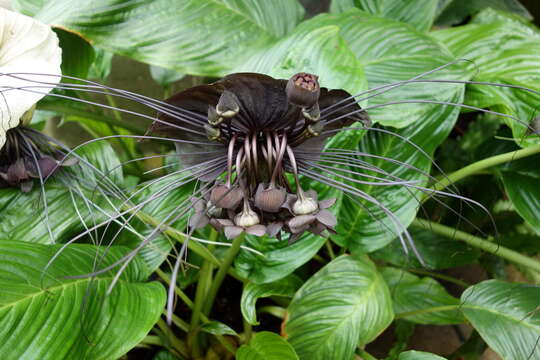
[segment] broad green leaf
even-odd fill
[[[183,1],[169,0],[142,1],[132,0],[103,0],[79,2],[76,7],[71,0],[47,0],[36,16],[39,20],[79,33],[94,44],[104,49],[148,63],[190,74],[205,75],[219,75],[229,72],[234,65],[242,62],[256,50],[267,46],[290,31],[303,16],[303,9],[296,0],[259,1],[251,0],[187,0]],[[20,6],[32,0],[18,0]]]
[[[511,283],[495,280],[487,280],[467,289],[461,296],[462,310],[465,316],[490,347],[504,359],[525,359],[536,360],[540,359],[540,352],[538,348],[538,340],[540,336],[540,315],[538,304],[540,296],[540,287],[527,284]]]
[[[90,245],[72,245],[65,249],[43,275],[46,264],[61,247],[13,241],[0,243],[0,288],[10,290],[0,292],[0,321],[3,325],[0,329],[0,352],[5,359],[38,359],[42,360],[83,359],[116,359],[138,344],[147,334],[159,318],[162,312],[166,296],[163,286],[156,282],[148,283],[143,275],[146,271],[144,263],[135,258],[122,275],[110,295],[105,294],[114,276],[116,269],[94,278],[68,279],[67,276],[82,275],[94,270],[96,255],[101,260],[99,267],[107,266],[125,255],[129,249],[112,247],[106,253]]]
[[[517,0],[446,0],[447,4],[441,11],[440,15],[438,15],[436,22],[437,25],[453,25],[461,23],[469,16],[474,14],[481,10],[488,8],[500,10],[513,13],[527,19],[532,19],[531,15],[523,5]]]
[[[378,250],[372,254],[375,258],[380,259],[401,267],[407,267],[437,269],[444,269],[469,264],[475,262],[481,253],[479,249],[470,246],[460,241],[442,236],[421,228],[415,227],[410,227],[409,231],[416,247],[422,256],[426,266],[423,266],[413,254],[406,255],[400,242],[396,239],[382,249]]]
[[[540,172],[536,163],[531,163],[533,172],[521,172],[505,171],[501,172],[502,180],[507,194],[519,215],[540,235],[540,223],[539,219],[540,209]]]
[[[321,27],[338,26],[340,34],[363,66],[370,89],[410,79],[454,61],[454,57],[436,41],[404,24],[390,20],[373,16],[358,10],[352,10],[342,14],[317,16],[307,22],[312,26]],[[374,91],[357,98],[361,102],[366,96],[374,95],[366,101],[370,107],[403,100],[456,101],[464,86],[458,84],[426,83],[409,83],[391,88],[386,93],[381,93],[384,89]],[[374,121],[387,126],[404,127],[410,124],[421,122],[433,115],[443,116],[447,113],[444,107],[436,104],[416,103],[395,104],[368,109],[369,116]],[[458,63],[423,77],[423,79],[441,79],[466,80],[469,75],[462,63]]]
[[[427,113],[422,121],[400,130],[392,130],[396,135],[389,134],[372,131],[362,138],[359,149],[363,153],[373,155],[377,157],[363,156],[358,159],[365,161],[379,169],[388,173],[394,178],[410,181],[418,181],[417,186],[425,185],[429,180],[426,175],[431,170],[431,157],[436,149],[446,138],[453,127],[459,112],[457,108],[440,106]],[[420,190],[410,188],[402,185],[384,186],[378,186],[362,184],[355,184],[356,188],[376,199],[379,204],[356,198],[345,196],[342,201],[337,229],[338,234],[332,237],[337,243],[346,245],[354,252],[369,252],[382,248],[392,241],[400,231],[395,224],[381,206],[385,206],[387,210],[392,212],[403,228],[407,227],[415,217],[419,206],[419,200],[424,196]],[[376,176],[380,174],[356,168],[352,170]],[[460,102],[463,94],[456,94],[452,102]],[[357,177],[361,180],[366,180],[366,178]],[[404,137],[406,141],[397,136]]]
[[[236,354],[236,360],[297,360],[299,359],[291,345],[286,340],[274,333],[263,331],[255,335],[248,345],[242,345],[238,350]]]
[[[298,291],[288,307],[288,317],[285,328],[288,339],[302,359],[351,359],[357,346],[362,346],[373,340],[391,323],[394,316],[388,287],[373,263],[366,257],[344,255],[335,259],[320,270],[307,281]]]
[[[298,72],[305,72],[318,74],[321,86],[337,89],[343,89],[353,93],[367,89],[367,84],[362,67],[349,47],[340,35],[340,27],[336,24],[323,25],[314,19],[303,23],[287,36],[278,42],[257,52],[247,61],[239,64],[233,71],[238,72],[246,71],[264,73],[274,77],[286,79]]]
[[[306,234],[290,246],[286,239],[280,240],[261,237],[246,236],[246,245],[263,253],[264,257],[242,249],[235,260],[235,267],[239,275],[246,278],[250,281],[258,284],[269,283],[285,277],[290,274],[299,267],[308,262],[319,250],[327,239],[310,234]]]
[[[540,32],[534,28],[518,22],[511,18],[500,17],[498,22],[486,24],[482,23],[474,24],[433,32],[432,36],[445,44],[455,56],[473,61],[468,67],[475,72],[472,80],[523,86],[540,92],[538,84],[540,80]],[[495,110],[513,115],[521,121],[500,117],[512,129],[514,137],[521,146],[533,144],[536,136],[531,136],[529,141],[522,141],[526,134],[527,128],[523,123],[528,124],[537,114],[537,107],[540,102],[540,96],[523,90],[485,85],[467,85],[466,103],[475,106],[484,108],[491,107]]]
[[[120,164],[111,146],[103,142],[97,142],[83,147],[77,153],[92,165],[98,172],[81,160],[77,166],[67,169],[72,177],[60,182],[51,177],[45,185],[45,197],[39,183],[35,183],[32,191],[24,194],[17,189],[0,189],[0,207],[2,214],[2,221],[0,221],[0,240],[20,240],[37,243],[48,243],[66,240],[75,234],[85,229],[85,225],[80,218],[85,220],[86,226],[90,227],[104,220],[105,216],[99,208],[105,211],[111,211],[109,203],[100,192],[96,190],[97,180],[101,180],[101,184],[105,191],[110,190],[105,179],[120,185],[123,181],[122,169],[116,166]],[[49,236],[48,224],[53,234],[53,239]],[[107,174],[107,178],[102,178],[103,174]]]
[[[162,86],[166,86],[179,80],[183,78],[185,74],[174,70],[168,69],[153,65],[150,65],[150,72],[152,79]]]
[[[420,351],[410,350],[411,351],[407,351],[400,354],[398,360],[446,360],[443,357],[430,353]]]
[[[412,312],[420,312],[416,314],[404,317],[405,320],[421,324],[445,325],[462,323],[466,321],[457,306],[460,300],[452,296],[435,280],[429,277],[420,278],[408,272],[398,269],[389,267],[385,267],[380,271],[386,282],[392,295],[394,311],[397,316]],[[431,309],[448,306],[448,310],[436,311],[430,311]]]
[[[200,326],[201,331],[211,334],[216,335],[227,335],[238,336],[238,334],[231,328],[227,325],[218,321],[210,321]]]
[[[59,39],[59,44],[62,49],[62,65],[61,63],[62,74],[85,79],[87,77],[89,69],[95,58],[95,53],[93,47],[85,40],[76,34],[57,28],[54,30]],[[64,82],[70,83],[74,81],[68,80]],[[53,79],[48,79],[47,82]]]
[[[162,350],[153,357],[153,360],[175,360],[180,359],[177,357],[171,353],[165,350]]]
[[[415,0],[411,1],[395,0],[332,0],[330,11],[335,13],[344,12],[353,8],[357,8],[377,16],[410,24],[420,31],[426,31],[430,29],[434,21],[438,8],[438,1],[434,0]]]
[[[256,317],[256,303],[259,298],[273,296],[279,296],[292,297],[298,288],[301,286],[302,282],[299,278],[294,275],[290,275],[282,279],[270,283],[262,284],[258,284],[250,282],[243,289],[241,300],[241,311],[244,318],[247,322],[253,325],[258,325],[259,323]]]

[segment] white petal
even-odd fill
[[[61,49],[58,45],[58,38],[49,26],[24,15],[0,8],[0,89],[2,96],[0,96],[0,149],[5,144],[5,131],[18,125],[23,114],[48,93],[60,80]],[[12,73],[34,73],[55,75],[57,76],[30,75],[22,74],[17,75],[20,79],[4,75]],[[37,81],[52,83],[46,87],[36,87],[44,84],[36,84]],[[36,92],[21,90],[11,90],[16,87],[25,87]],[[34,86],[32,89],[27,86]]]

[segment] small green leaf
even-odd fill
[[[218,321],[210,321],[206,323],[205,323],[200,327],[201,331],[211,334],[216,335],[227,335],[238,336],[238,334],[231,328],[227,325]]]
[[[502,171],[501,175],[506,192],[519,215],[540,235],[540,224],[539,220],[540,208],[540,180],[540,172],[536,163],[530,163],[532,172],[524,172]]]
[[[430,353],[419,351],[412,350],[401,353],[398,359],[399,360],[446,360],[446,359],[440,356]]]
[[[372,262],[365,256],[352,256],[344,255],[335,259],[316,273],[300,288],[289,305],[288,311],[289,315],[285,329],[289,340],[301,358],[317,360],[322,359],[352,359],[355,348],[367,344],[380,334],[391,322],[394,317],[389,290],[384,280]]]
[[[394,268],[386,267],[381,270],[382,275],[386,281],[392,295],[394,311],[397,316],[411,312],[418,312],[418,313],[404,317],[405,320],[421,324],[446,325],[463,323],[465,320],[458,307],[460,300],[448,294],[446,290],[435,280],[428,277],[420,278],[408,272]],[[448,306],[450,309],[438,311],[430,311],[431,309]]]
[[[62,74],[85,79],[87,77],[89,69],[95,59],[96,55],[92,46],[85,40],[76,34],[56,27],[54,30],[59,39],[59,44],[62,49],[62,61],[61,66]],[[69,83],[74,81],[68,80]]]
[[[248,345],[242,345],[238,350],[236,354],[236,360],[299,360],[292,346],[284,339],[278,335],[273,333],[264,331],[256,334]]]
[[[259,324],[256,317],[256,303],[259,298],[273,296],[279,296],[292,297],[298,288],[302,285],[302,281],[296,276],[292,274],[284,278],[270,283],[262,284],[258,284],[251,282],[247,283],[243,290],[241,300],[241,309],[244,319],[249,323],[253,325],[257,325]]]
[[[540,336],[540,316],[538,299],[540,298],[540,287],[527,284],[511,283],[495,280],[488,280],[468,288],[461,296],[462,310],[465,316],[490,347],[504,359],[528,359],[535,360],[540,359],[540,352],[538,348],[538,340]]]
[[[65,277],[86,274],[95,270],[96,259],[100,268],[112,264],[126,254],[129,249],[111,246],[106,252],[91,245],[72,245],[65,249],[44,274],[43,270],[53,255],[60,249],[59,245],[44,245],[13,241],[0,242],[0,288],[10,290],[0,292],[0,321],[3,325],[0,329],[0,352],[5,359],[90,359],[99,360],[116,359],[138,344],[145,337],[161,315],[166,298],[165,289],[157,282],[146,282],[145,263],[136,258],[131,262],[110,295],[105,294],[115,274],[116,269],[93,278],[70,279]]]

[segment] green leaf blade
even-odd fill
[[[372,262],[366,257],[358,257],[345,255],[335,259],[309,279],[297,292],[288,309],[289,316],[285,328],[289,340],[301,358],[312,359],[327,359],[332,358],[347,359],[351,358],[357,345],[362,346],[375,338],[389,325],[393,318],[393,314],[390,295],[388,288]]]

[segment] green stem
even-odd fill
[[[332,261],[335,257],[335,255],[334,250],[333,250],[331,241],[328,238],[325,243],[326,248],[329,256]]]
[[[368,353],[364,350],[362,349],[358,349],[358,352],[362,360],[378,360],[375,357]]]
[[[220,287],[229,269],[232,264],[234,259],[238,253],[245,237],[245,233],[242,233],[237,237],[233,240],[232,245],[228,250],[224,259],[219,267],[214,279],[203,308],[203,312],[206,316],[210,313],[211,309]]]
[[[175,286],[174,290],[176,295],[191,309],[193,309],[194,305],[193,301],[185,294],[182,290]],[[234,355],[236,351],[229,341],[228,341],[221,335],[214,335],[219,342],[230,352]],[[160,278],[164,280],[167,285],[170,285],[170,277],[160,269],[157,269],[156,272]],[[210,321],[208,317],[201,313],[200,317],[203,323],[207,323]],[[173,314],[173,322],[175,321],[176,315]]]
[[[522,149],[494,156],[478,161],[460,169],[446,176],[432,186],[433,189],[439,191],[456,182],[466,177],[480,172],[486,169],[500,164],[530,156],[535,154],[540,153],[540,144]]]
[[[251,341],[252,335],[253,334],[252,325],[249,323],[244,319],[243,321],[244,335],[244,343],[247,344]]]
[[[190,332],[188,338],[188,345],[191,349],[193,358],[198,358],[202,356],[201,343],[198,328],[203,307],[206,297],[212,282],[212,273],[213,267],[210,262],[206,261],[202,266],[198,283],[197,284],[195,299],[190,325]],[[218,236],[217,230],[212,229],[209,238],[210,241],[216,241]],[[213,251],[215,245],[209,245],[209,250]]]
[[[76,116],[88,119],[105,123],[114,126],[120,127],[125,129],[137,135],[141,135],[145,133],[145,130],[133,125],[123,121],[119,121],[116,119],[107,116],[81,109],[74,108],[65,104],[57,103],[45,103],[39,105],[37,109],[52,111],[60,113],[64,115],[69,115]]]
[[[395,319],[395,320],[404,318],[420,314],[435,312],[446,311],[457,310],[463,305],[446,305],[444,306],[432,307],[414,311],[406,312],[398,314],[396,314]]]
[[[286,311],[287,310],[282,307],[278,306],[274,306],[268,305],[270,306],[265,306],[261,307],[258,311],[260,313],[266,313],[274,316],[281,319],[284,319],[286,315]]]
[[[536,271],[540,271],[540,261],[526,256],[495,243],[472,235],[441,224],[417,218],[413,221],[412,225],[420,227],[433,232],[453,239],[457,239],[465,242],[470,245],[481,249],[492,254],[502,257],[514,263],[519,264],[532,269]]]

